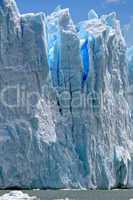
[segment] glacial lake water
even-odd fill
[[[133,200],[133,190],[121,190],[103,191],[86,191],[82,190],[78,191],[72,190],[41,190],[33,191],[29,190],[28,192],[27,190],[22,192],[29,194],[31,196],[35,196],[39,199],[37,200]],[[8,191],[0,191],[0,196],[4,194],[10,192]]]

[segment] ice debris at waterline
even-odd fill
[[[87,20],[81,22],[77,25],[74,24],[68,9],[57,8],[51,15],[47,16],[43,13],[33,13],[21,15],[18,10],[16,4],[13,0],[1,0],[0,3],[0,112],[0,188],[96,188],[133,187],[133,127],[131,110],[131,104],[128,100],[129,90],[128,69],[126,44],[122,35],[119,22],[116,17],[115,12],[108,15],[99,16],[92,10],[89,12]]]
[[[0,200],[40,200],[36,198],[38,197],[31,197],[27,194],[25,194],[20,191],[12,191],[12,192],[5,194],[4,195],[0,197]]]

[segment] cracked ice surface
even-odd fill
[[[112,13],[108,15],[98,16],[92,9],[88,15],[88,19],[75,25],[72,20],[69,9],[62,9],[59,5],[51,15],[47,16],[43,13],[32,13],[20,15],[14,0],[1,0],[0,6],[0,93],[7,87],[12,89],[7,91],[5,95],[5,100],[7,104],[13,105],[16,101],[16,91],[13,86],[19,86],[21,98],[18,106],[9,107],[0,100],[0,188],[98,188],[133,187],[133,127],[132,122],[131,107],[127,97],[127,93],[129,86],[128,80],[128,69],[126,55],[128,55],[129,66],[132,66],[131,59],[132,50],[127,54],[126,45],[120,29],[120,23],[117,19],[116,14]],[[132,82],[132,76],[130,76],[129,81]]]

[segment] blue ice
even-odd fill
[[[59,69],[60,59],[59,40],[57,36],[55,35],[54,35],[49,44],[49,48],[48,59],[49,67],[52,75],[53,85],[53,86],[57,86],[59,83]]]
[[[89,45],[88,39],[87,38],[83,44],[82,43],[81,49],[81,53],[83,65],[83,82],[86,80],[89,72],[89,59],[90,61],[89,57],[89,53],[88,49]]]
[[[93,37],[90,33],[86,33],[88,34],[88,38],[80,41],[82,42],[81,46],[81,54],[83,66],[83,72],[82,81],[82,85],[83,87],[84,83],[87,79],[89,74],[90,68],[90,43],[94,42],[95,41]]]

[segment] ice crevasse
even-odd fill
[[[133,145],[133,130],[131,109],[131,105],[128,96],[129,82],[127,57],[128,55],[125,42],[121,32],[120,25],[114,12],[108,15],[98,16],[93,9],[88,13],[88,19],[75,25],[70,14],[69,9],[56,8],[52,14],[47,16],[43,13],[31,13],[21,15],[14,0],[0,0],[0,93],[6,87],[5,99],[6,104],[0,101],[0,188],[94,188],[100,188],[104,189],[122,187],[126,188],[133,187],[133,159],[132,155]],[[13,87],[19,85],[20,91],[20,95],[26,93],[28,100],[22,96],[18,106],[16,106],[16,91]]]

